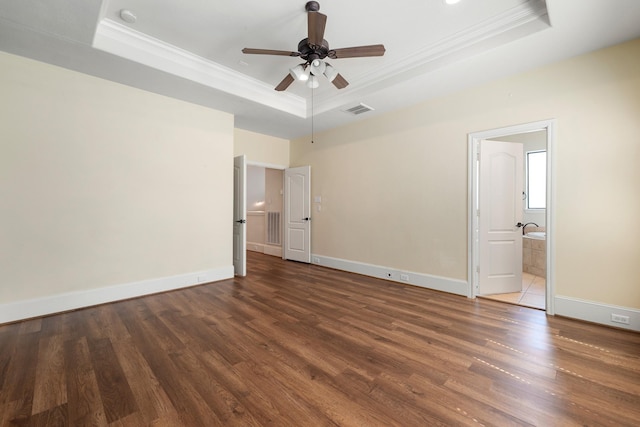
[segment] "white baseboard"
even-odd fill
[[[246,249],[250,251],[262,253],[264,253],[264,251],[265,245],[261,243],[251,242],[247,242],[246,245]]]
[[[568,297],[562,296],[555,296],[554,300],[555,306],[555,314],[561,316],[573,318],[614,327],[627,329],[640,332],[640,310],[632,308],[616,306]],[[629,324],[620,323],[612,321],[612,314],[627,317],[629,321]]]
[[[111,286],[83,291],[72,292],[28,300],[18,301],[0,305],[0,324],[22,320],[106,303],[167,291],[183,288],[205,283],[234,278],[234,270],[233,265],[214,269],[149,280]]]
[[[268,244],[264,246],[264,254],[265,254],[282,258],[282,247],[280,246],[274,246]]]
[[[282,246],[276,246],[268,244],[257,243],[253,242],[247,242],[247,247],[246,245],[247,250],[254,252],[264,253],[264,254],[278,257],[282,257]]]
[[[396,269],[387,267],[334,258],[317,255],[312,255],[312,263],[336,269],[397,282],[465,296],[469,295],[468,284],[466,281]]]

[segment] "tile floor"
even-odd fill
[[[545,310],[545,300],[546,282],[545,278],[533,275],[529,273],[523,272],[522,281],[523,282],[522,291],[520,292],[482,296],[485,298],[540,309]]]

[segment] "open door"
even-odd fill
[[[284,205],[285,215],[284,252],[283,256],[285,259],[308,263],[311,263],[310,238],[311,205],[310,190],[310,165],[300,167],[285,169],[285,196]]]
[[[479,148],[480,154],[479,175],[479,295],[518,292],[522,291],[522,233],[521,229],[523,216],[522,203],[523,181],[523,145],[518,143],[481,140]]]
[[[233,233],[233,262],[235,276],[246,276],[246,180],[246,157],[243,155],[234,158],[234,184]]]

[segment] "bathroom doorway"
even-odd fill
[[[469,263],[470,297],[481,297],[546,310],[549,314],[553,314],[553,282],[552,232],[553,208],[552,198],[553,192],[553,159],[552,155],[555,121],[550,120],[469,134],[469,141],[469,241],[471,252]],[[522,212],[518,212],[517,220],[510,231],[517,235],[513,250],[506,251],[522,266],[521,277],[500,266],[493,273],[495,278],[521,282],[517,289],[512,289],[507,293],[495,293],[494,288],[486,285],[488,271],[497,265],[488,253],[487,246],[482,243],[480,232],[488,220],[485,208],[485,216],[480,215],[480,187],[481,183],[479,146],[482,140],[507,141],[522,147],[523,170],[522,201]],[[541,178],[539,165],[541,159],[545,161]],[[503,256],[506,245],[502,245]]]

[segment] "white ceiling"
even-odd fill
[[[640,0],[461,0],[457,5],[446,5],[443,0],[402,0],[396,1],[320,0],[320,12],[328,16],[325,35],[332,49],[382,43],[387,48],[384,57],[348,58],[329,61],[351,84],[340,91],[324,79],[313,92],[302,83],[294,82],[285,93],[272,90],[301,59],[283,56],[243,55],[243,47],[296,51],[298,42],[307,36],[305,0],[258,1],[254,0],[1,0],[0,5],[0,50],[2,50],[235,114],[236,127],[289,139],[309,134],[312,110],[316,132],[410,105],[451,92],[621,42],[640,37]],[[341,111],[362,102],[375,110],[356,117]],[[132,25],[119,18],[121,9],[131,10],[138,18]]]

